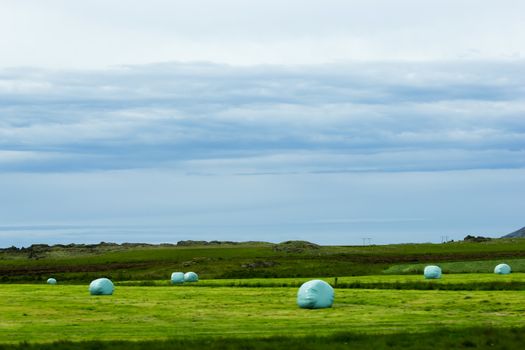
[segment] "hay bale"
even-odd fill
[[[58,284],[57,283],[57,280],[54,278],[48,278],[47,280],[47,284],[54,285]]]
[[[198,280],[198,275],[194,272],[188,272],[184,274],[184,282],[197,282]]]
[[[440,267],[439,266],[431,265],[430,266],[426,266],[424,270],[424,277],[427,279],[437,279],[441,278],[441,276],[442,272]]]
[[[323,308],[328,308],[332,306],[334,299],[334,290],[329,284],[324,281],[320,280],[311,280],[301,285],[298,291],[297,296],[297,303],[300,308],[314,309]]]
[[[508,264],[502,263],[500,264],[499,264],[495,267],[494,272],[496,274],[510,274],[511,272],[511,268]]]
[[[184,273],[182,272],[173,272],[171,275],[171,283],[174,284],[179,284],[183,283],[185,279],[184,278]]]
[[[100,278],[91,282],[89,286],[89,291],[91,295],[112,295],[114,291],[114,286],[111,280],[110,280],[106,278]]]

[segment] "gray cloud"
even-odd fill
[[[435,171],[461,169],[520,168],[525,165],[525,86],[520,78],[525,75],[525,62],[480,62],[474,61],[467,63],[364,63],[303,66],[262,66],[240,67],[201,63],[189,64],[171,63],[116,67],[111,69],[62,71],[38,69],[5,69],[0,72],[0,166],[1,171],[60,172],[142,168],[167,168],[188,173],[268,173],[374,171]]]

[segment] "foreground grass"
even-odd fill
[[[448,329],[444,328],[425,333],[406,333],[369,335],[352,333],[340,333],[328,336],[280,337],[255,337],[250,339],[234,338],[211,338],[199,340],[169,339],[170,340],[132,342],[128,341],[101,341],[73,342],[65,341],[48,344],[33,344],[25,343],[18,345],[0,345],[0,350],[67,350],[71,349],[84,350],[136,350],[145,349],[149,350],[194,349],[228,349],[232,350],[269,349],[305,350],[312,349],[371,349],[380,350],[384,349],[425,350],[448,349],[467,349],[471,348],[482,349],[521,349],[525,340],[525,328],[482,328]]]
[[[374,339],[377,334],[418,333],[434,332],[444,328],[459,331],[474,327],[480,329],[521,327],[525,307],[525,296],[523,292],[509,291],[465,291],[361,290],[341,289],[336,291],[336,301],[333,308],[320,310],[302,310],[295,305],[296,288],[286,288],[164,287],[117,287],[115,296],[95,297],[89,295],[85,286],[0,285],[0,340],[15,344],[20,342],[43,343],[68,340],[74,342],[97,341],[166,341],[167,347],[172,339],[184,339],[184,342],[199,344],[206,340],[221,337],[232,339],[233,348],[251,338],[282,337],[324,337],[334,339],[350,331]],[[295,340],[284,340],[292,345]]]

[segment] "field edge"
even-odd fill
[[[276,336],[252,338],[244,338],[214,337],[199,339],[183,339],[173,338],[162,340],[134,341],[84,341],[80,342],[62,341],[46,343],[31,343],[25,342],[14,344],[0,343],[0,350],[63,350],[68,349],[89,350],[93,349],[104,350],[137,350],[141,349],[154,350],[181,349],[229,349],[233,350],[242,349],[285,349],[289,350],[330,348],[331,349],[414,349],[423,350],[475,348],[480,349],[516,349],[521,347],[525,341],[525,327],[510,327],[506,328],[490,327],[474,327],[461,329],[447,328],[438,328],[431,332],[403,332],[391,334],[368,334],[353,332],[340,332],[327,336]]]

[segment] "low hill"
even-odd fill
[[[514,238],[525,237],[525,227],[522,227],[522,228],[518,230],[508,234],[502,237],[503,238]]]

